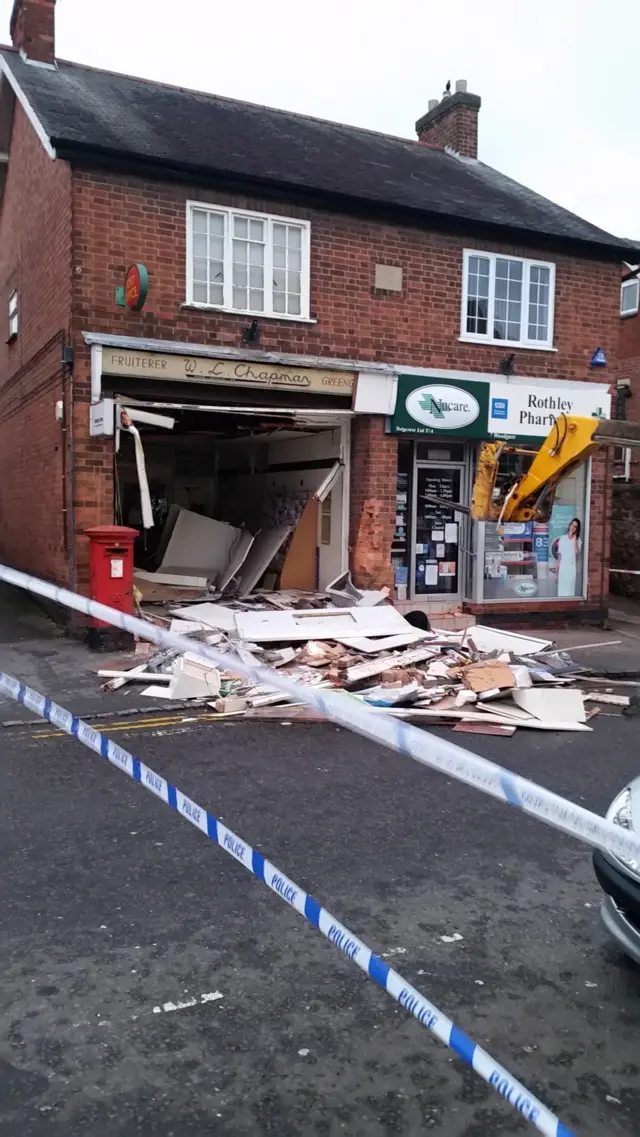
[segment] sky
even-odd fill
[[[62,58],[413,138],[415,122],[427,109],[428,99],[440,97],[448,79],[467,79],[469,91],[480,95],[479,158],[615,235],[640,240],[640,117],[637,45],[640,41],[640,3],[636,0],[371,0],[326,0],[312,4],[296,0],[94,0],[57,0],[57,55]],[[9,21],[14,0],[0,0],[0,41],[9,42]]]

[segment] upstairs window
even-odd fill
[[[634,315],[639,312],[640,302],[640,282],[637,276],[631,279],[623,282],[621,286],[620,307],[620,314],[622,317]]]
[[[309,319],[309,247],[310,227],[308,223],[277,216],[205,206],[199,203],[189,203],[188,215],[187,302],[193,305],[242,313],[294,319]]]
[[[553,327],[555,272],[555,264],[468,250],[465,249],[461,333],[462,340],[549,349],[553,346]]]
[[[19,328],[19,317],[18,294],[17,290],[10,293],[8,309],[8,341],[10,342],[17,337]]]

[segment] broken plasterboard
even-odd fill
[[[222,593],[233,581],[237,576],[246,560],[255,540],[255,536],[251,534],[247,531],[243,531],[232,547],[229,561],[226,567],[219,575],[215,583],[217,590]]]
[[[475,625],[466,630],[462,643],[467,645],[471,639],[480,652],[487,652],[505,650],[520,656],[542,651],[551,646],[552,641],[539,639],[516,633],[480,625]]]
[[[156,551],[154,563],[157,565],[161,563],[167,546],[171,536],[181,509],[179,505],[175,504],[171,504],[167,514],[158,546]]]
[[[525,723],[529,720],[536,717],[515,704],[510,698],[502,698],[497,701],[486,701],[482,697],[478,702],[476,710],[496,715],[501,720],[513,720],[515,724]],[[511,691],[508,692],[510,697]]]
[[[232,548],[241,535],[242,531],[226,523],[185,509],[181,509],[176,520],[159,569],[163,573],[174,573],[186,575],[204,575],[209,579],[215,578],[228,566]]]
[[[206,577],[156,572],[150,572],[136,568],[134,574],[135,578],[139,578],[144,581],[148,581],[156,585],[164,585],[169,587],[184,588],[193,588],[201,591],[206,589],[208,581]]]
[[[405,708],[369,708],[372,714],[384,713],[394,717],[409,719],[434,719],[453,720],[473,722],[501,722],[505,725],[516,725],[527,729],[583,732],[593,730],[586,723],[575,721],[544,721],[531,717],[520,722],[510,718],[501,718],[497,715],[486,713],[476,713],[464,708],[457,710],[439,710],[437,706],[432,709],[424,709],[411,707]]]
[[[220,693],[221,684],[219,671],[216,667],[201,657],[187,653],[175,661],[172,668],[174,677],[170,687],[170,697],[179,700],[194,698],[216,698]]]
[[[389,588],[375,591],[359,589],[353,584],[350,571],[347,571],[328,584],[324,591],[335,607],[351,607],[355,606],[364,607],[376,606],[385,603],[389,595]]]
[[[559,721],[575,721],[584,723],[586,719],[583,697],[579,690],[565,688],[561,689],[539,688],[532,687],[528,689],[517,689],[512,692],[512,697],[516,705],[533,715],[542,722],[553,724]]]
[[[618,695],[608,692],[591,691],[583,694],[584,701],[593,701],[616,706],[627,707],[630,705],[630,699],[628,696]]]
[[[208,626],[199,621],[193,621],[184,619],[173,618],[168,629],[172,633],[188,636],[205,631],[212,631]]]
[[[178,608],[170,610],[172,615],[186,621],[197,621],[209,628],[222,631],[236,632],[236,611],[229,607],[209,602],[202,603],[190,605],[185,608]]]
[[[242,597],[248,595],[256,586],[281,548],[291,531],[291,527],[287,525],[279,525],[262,530],[257,534],[238,575],[238,595]]]
[[[149,670],[145,667],[144,669],[136,668],[130,669],[126,671],[112,669],[100,669],[97,673],[100,678],[119,679],[123,679],[127,682],[139,682],[148,683],[151,678],[156,682],[164,682],[169,683],[172,676],[168,673],[159,673]]]
[[[432,650],[426,647],[421,647],[408,650],[397,655],[391,655],[377,658],[348,668],[346,672],[347,683],[352,683],[381,674],[385,671],[409,666],[430,658],[433,654]]]
[[[426,639],[429,634],[415,629],[390,605],[372,608],[335,608],[300,610],[236,612],[236,623],[240,638],[254,642],[276,641],[293,642],[301,640],[341,640],[345,638],[362,638],[404,635],[411,634],[413,639]]]
[[[360,654],[376,654],[384,651],[388,651],[417,642],[421,639],[421,634],[414,629],[407,632],[389,636],[373,638],[340,636],[335,637],[338,642],[354,650]]]

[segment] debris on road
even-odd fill
[[[197,603],[152,605],[145,611],[146,617],[194,641],[214,645],[219,652],[238,655],[243,661],[277,669],[282,676],[303,686],[335,690],[366,703],[373,713],[385,713],[424,725],[446,725],[460,732],[509,737],[519,730],[590,731],[586,700],[627,709],[629,698],[588,690],[583,693],[576,684],[590,674],[549,640],[479,625],[456,631],[419,626],[399,613],[382,592],[356,590],[348,574],[334,581],[326,594],[297,591],[257,591],[220,603],[210,597]],[[126,684],[144,684],[143,696],[171,701],[204,701],[216,714],[246,718],[269,718],[311,722],[323,719],[317,711],[269,686],[256,684],[221,665],[215,667],[193,654],[167,650],[133,657],[129,668],[120,657],[116,666],[99,671],[107,691]]]
[[[594,701],[600,703],[613,705],[627,708],[630,704],[630,699],[628,696],[616,695],[607,691],[605,692],[590,691],[583,694],[584,701]]]

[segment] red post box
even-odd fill
[[[134,558],[133,553],[134,540],[138,534],[137,529],[114,525],[93,527],[86,531],[90,542],[90,599],[132,615],[134,610],[133,579]],[[92,625],[96,628],[106,628],[110,625],[92,618]]]

